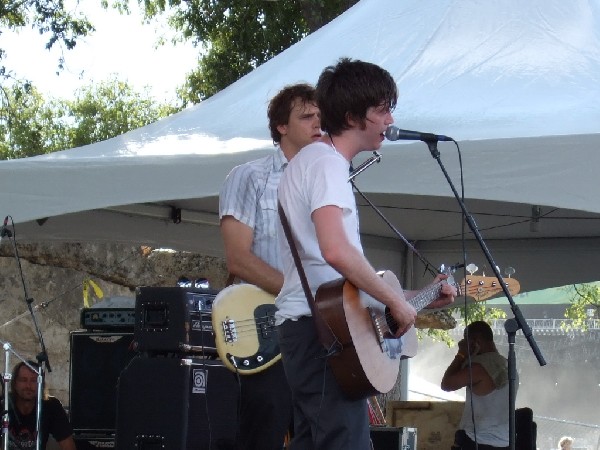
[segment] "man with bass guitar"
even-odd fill
[[[227,266],[230,273],[243,281],[257,286],[274,296],[278,294],[283,284],[283,277],[277,238],[277,187],[285,167],[301,148],[321,137],[319,111],[314,98],[314,88],[306,84],[296,84],[284,88],[270,100],[268,111],[269,127],[273,141],[278,146],[270,156],[235,167],[229,174],[221,190],[219,200],[220,226],[225,248]],[[292,418],[292,405],[291,394],[283,369],[282,362],[278,361],[264,370],[240,377],[241,388],[240,425],[238,436],[238,448],[245,450],[281,450]]]

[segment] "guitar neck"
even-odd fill
[[[407,301],[414,307],[417,312],[423,309],[434,301],[438,298],[441,291],[442,285],[445,281],[442,281],[429,286],[420,291],[417,295]]]

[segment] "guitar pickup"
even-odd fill
[[[266,320],[260,323],[260,331],[263,338],[269,338],[275,331],[275,317],[271,315],[269,317],[268,315]]]
[[[263,339],[271,339],[272,334],[276,333],[275,326],[275,313],[277,309],[274,304],[264,304],[256,307],[254,311],[254,317],[255,321],[258,326],[258,331]]]
[[[238,338],[237,330],[235,320],[231,319],[228,319],[222,322],[223,336],[224,334],[224,341],[227,343],[232,343],[237,342]]]

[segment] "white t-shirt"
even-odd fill
[[[298,251],[313,295],[321,284],[339,278],[340,274],[325,262],[320,251],[311,214],[319,208],[331,205],[337,206],[343,209],[343,224],[349,241],[362,252],[358,227],[358,220],[355,199],[351,185],[348,181],[350,163],[332,147],[322,142],[317,142],[304,147],[290,162],[283,175],[279,187],[278,197],[282,205],[293,233]],[[310,316],[311,312],[286,238],[280,222],[278,236],[284,275],[284,285],[276,300],[278,311],[276,315],[277,325],[288,319],[295,320],[303,316]]]
[[[473,363],[479,363],[496,382],[503,384],[487,395],[472,394],[468,385],[464,410],[458,429],[463,429],[471,439],[475,441],[475,431],[478,443],[498,447],[505,447],[509,445],[509,385],[507,381],[508,373],[508,361],[500,354],[493,352],[473,356]],[[474,428],[472,410],[474,414],[476,428]],[[518,386],[518,378],[515,385]]]

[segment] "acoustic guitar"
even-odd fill
[[[321,285],[317,291],[315,299],[318,310],[341,344],[341,350],[328,359],[332,372],[342,389],[349,398],[365,398],[391,390],[397,381],[400,359],[415,356],[417,349],[417,339],[415,327],[411,327],[409,331],[399,338],[393,337],[398,326],[383,304],[358,289],[345,279],[341,278]],[[438,298],[443,283],[455,283],[450,276],[448,279],[428,286],[412,298],[407,300],[418,312]],[[396,276],[391,271],[385,271],[379,273],[387,284],[400,292],[402,288]]]

